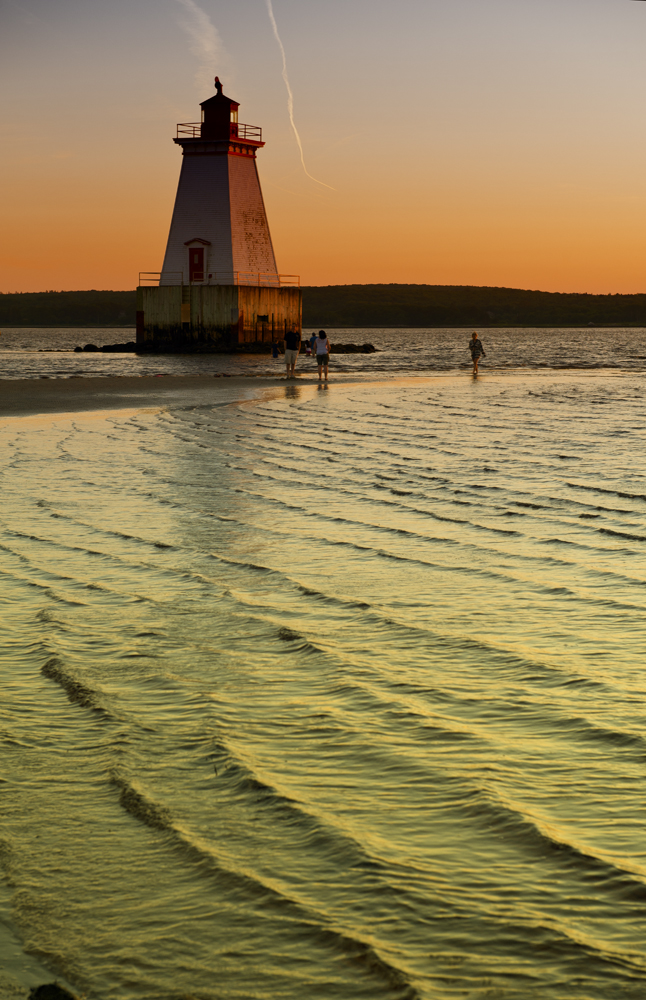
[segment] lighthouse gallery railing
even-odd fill
[[[193,284],[202,285],[240,285],[270,287],[300,287],[300,276],[281,274],[232,271],[234,272],[212,272],[206,281],[203,272],[195,272],[192,280],[188,281],[184,279],[183,272],[139,272],[139,286],[173,286]]]
[[[261,127],[239,123],[232,123],[230,125],[230,138],[234,139],[236,138],[253,142],[262,143],[262,131]],[[201,138],[202,123],[179,123],[177,126],[177,138]]]

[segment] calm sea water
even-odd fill
[[[2,766],[0,785],[0,924],[30,958],[5,976],[6,989],[59,976],[92,1000],[356,1000],[602,1000],[646,997],[646,847],[646,677],[646,476],[644,470],[646,387],[640,372],[543,372],[461,375],[330,386],[284,385],[239,404],[223,383],[220,406],[0,420],[3,501],[0,516],[4,651],[0,659]]]
[[[74,354],[73,347],[93,343],[99,346],[134,339],[134,329],[116,329],[4,329],[0,335],[0,377],[11,378],[213,373],[244,374],[273,374],[284,370],[282,359],[274,360],[268,355],[234,356],[190,355]],[[646,371],[646,330],[642,329],[492,329],[479,332],[488,355],[481,363],[481,370],[554,369],[597,369]],[[453,372],[468,369],[471,365],[467,344],[473,330],[446,329],[418,330],[343,329],[329,331],[331,343],[372,343],[380,353],[369,355],[340,355],[333,357],[334,373],[371,378],[387,374]],[[304,373],[315,371],[315,361],[301,356],[298,368]]]

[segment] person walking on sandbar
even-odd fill
[[[325,380],[328,381],[328,373],[329,355],[331,347],[330,343],[325,331],[320,330],[315,341],[316,360],[318,367],[318,377],[321,382],[323,369],[325,373]]]
[[[473,363],[473,374],[477,376],[478,370],[478,363],[481,355],[486,357],[486,353],[481,341],[478,337],[477,332],[474,332],[468,344],[469,350],[470,350]]]

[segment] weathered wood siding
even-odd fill
[[[293,287],[279,288],[237,285],[197,285],[142,287],[137,289],[137,305],[138,319],[137,342],[191,348],[233,348],[239,344],[249,345],[280,341],[287,331],[301,332],[302,301],[300,288]]]
[[[229,156],[229,189],[233,269],[238,272],[259,272],[263,274],[276,274],[277,268],[255,158],[236,156]]]
[[[190,287],[190,334],[192,339],[209,341],[220,340],[224,337],[230,337],[233,328],[238,322],[239,315],[238,294],[238,287],[230,285],[212,286],[197,284]]]
[[[137,338],[138,343],[154,340],[171,340],[182,335],[182,286],[142,287],[137,288],[137,311],[144,314],[138,323]]]
[[[239,285],[238,289],[239,293],[239,307],[242,318],[239,343],[268,342],[281,340],[286,331],[301,332],[302,300],[301,289],[296,287],[276,288]],[[257,318],[266,316],[267,320]]]

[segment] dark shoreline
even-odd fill
[[[303,332],[315,327],[324,328],[328,331],[365,330],[373,331],[378,330],[470,330],[475,327],[482,330],[507,330],[511,329],[528,330],[535,330],[640,329],[646,329],[646,316],[644,321],[605,323],[520,323],[445,323],[410,325],[400,324],[344,325],[337,326],[314,322],[303,325]],[[14,330],[59,330],[64,329],[77,330],[107,330],[136,330],[133,325],[123,327],[116,324],[82,323],[56,324],[13,324],[5,323],[4,328]],[[0,340],[0,352],[3,345]]]
[[[489,286],[409,284],[302,285],[303,328],[356,329],[459,329],[465,327],[498,328],[554,328],[646,326],[646,293],[610,294],[568,293]],[[86,328],[131,328],[135,319],[136,290],[100,290],[48,292],[0,293],[0,327]]]

